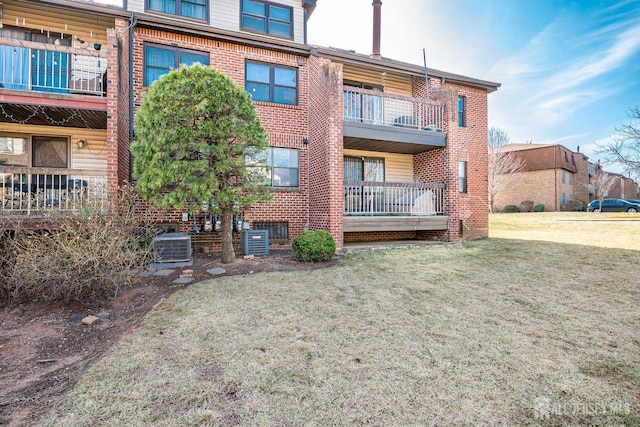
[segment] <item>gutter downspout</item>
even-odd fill
[[[129,55],[129,130],[129,143],[130,145],[134,138],[134,113],[133,109],[134,103],[133,97],[134,93],[133,82],[133,50],[134,28],[137,23],[137,17],[135,16],[135,12],[131,12],[131,19],[129,27],[128,53]],[[133,156],[129,146],[129,181],[132,181],[133,173]]]
[[[557,213],[558,209],[557,210],[558,203],[558,199],[557,178],[557,174],[556,155],[557,147],[553,147],[553,152],[554,156],[553,160],[554,178],[554,209]]]

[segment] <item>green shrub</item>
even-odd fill
[[[506,207],[505,205],[504,212],[507,213],[515,213],[520,211],[517,205],[507,205]]]
[[[545,205],[543,204],[539,204],[534,207],[534,212],[544,212]]]
[[[296,261],[312,262],[319,261],[327,261],[331,259],[334,254],[336,249],[335,242],[332,236],[328,231],[321,230],[315,231],[308,231],[296,237],[292,243],[292,255]]]
[[[526,201],[521,202],[520,207],[521,212],[531,212],[533,208],[534,204],[534,202],[530,200],[526,200]]]

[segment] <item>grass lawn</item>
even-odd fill
[[[377,425],[381,426],[448,425],[640,425],[640,245],[626,235],[640,236],[640,221],[599,221],[605,216],[575,215],[493,215],[493,238],[461,244],[360,253],[346,257],[337,267],[306,272],[269,273],[219,278],[199,283],[177,293],[152,311],[141,325],[90,370],[50,420],[50,425],[277,426]],[[523,227],[540,238],[535,241],[524,241]],[[603,246],[620,237],[624,249]],[[597,231],[590,241],[577,233]]]

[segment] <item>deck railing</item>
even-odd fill
[[[107,194],[107,179],[105,171],[94,171],[69,169],[29,168],[0,166],[0,216],[32,216],[55,212],[73,212],[88,209],[101,212],[106,208]]]
[[[74,94],[87,94],[97,96],[105,96],[107,60],[102,52],[65,46],[58,46],[44,43],[2,38],[0,42],[0,88],[18,90]]]
[[[344,186],[344,215],[441,215],[445,213],[444,194],[445,185],[437,183],[401,183],[385,182],[345,181]]]
[[[445,113],[444,104],[440,102],[387,93],[371,90],[345,86],[343,93],[343,105],[344,121],[359,122],[376,125],[408,128],[417,130],[444,131]]]

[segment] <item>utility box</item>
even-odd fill
[[[242,251],[243,255],[268,255],[269,251],[268,234],[268,230],[242,230]]]
[[[152,244],[156,263],[166,263],[187,262],[192,260],[191,243],[191,238],[189,234],[183,233],[164,233],[154,237]]]

